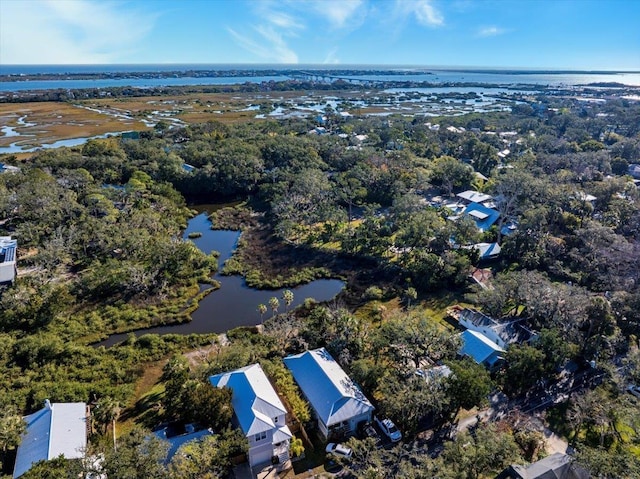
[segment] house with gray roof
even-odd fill
[[[469,330],[475,331],[482,334],[502,348],[507,348],[510,344],[526,342],[535,339],[536,335],[521,323],[525,322],[521,319],[500,322],[476,310],[469,308],[463,308],[457,315],[459,325]]]
[[[527,466],[517,465],[512,465],[495,478],[497,479],[589,479],[591,476],[588,471],[576,464],[571,456],[561,453],[555,453]]]
[[[468,190],[455,195],[459,198],[465,201],[466,204],[473,203],[484,203],[493,199],[491,195],[472,190]]]
[[[234,411],[234,420],[247,438],[249,447],[248,451],[249,465],[253,466],[271,461],[276,456],[281,465],[289,460],[289,446],[292,434],[286,423],[286,417],[287,411],[267,377],[259,364],[254,364],[232,371],[212,376],[209,379],[212,385],[219,388],[227,387],[232,390],[232,404]]]
[[[28,471],[36,463],[43,460],[50,460],[62,456],[67,459],[79,459],[84,457],[87,444],[87,406],[84,402],[70,403],[52,403],[46,399],[44,408],[24,418],[26,429],[18,448],[14,467],[13,478],[18,478]]]
[[[374,408],[357,384],[351,379],[324,347],[284,358],[285,365],[289,369],[304,395],[310,404],[318,423],[318,427],[324,438],[341,437],[353,434],[356,430],[359,423],[371,421]]]
[[[17,241],[11,238],[11,236],[0,236],[0,283],[13,283],[17,274],[16,260],[17,258]]]

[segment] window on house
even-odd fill
[[[266,431],[264,431],[255,435],[255,440],[256,442],[260,441],[264,439],[266,439]]]
[[[274,419],[274,423],[278,423],[278,417],[275,417]]]

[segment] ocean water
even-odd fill
[[[341,77],[365,80],[375,80],[424,81],[438,84],[447,83],[481,83],[503,85],[530,85],[560,87],[606,82],[615,82],[630,86],[640,86],[640,72],[565,71],[488,69],[469,69],[449,67],[374,65],[280,65],[258,64],[140,64],[136,65],[0,65],[0,76],[13,75],[11,81],[0,81],[0,92],[22,91],[26,90],[123,87],[129,86],[143,88],[165,86],[238,84],[248,82],[280,81],[288,79],[287,72],[298,70],[360,70],[360,74],[339,73]],[[20,75],[48,74],[109,73],[128,73],[188,71],[199,71],[203,70],[232,71],[237,74],[227,76],[205,77],[131,78],[110,78],[87,80],[72,79],[38,80],[25,81],[20,79]],[[381,71],[397,71],[398,75],[378,75],[374,72]],[[417,73],[413,75],[405,75],[409,71]],[[246,77],[241,74],[247,72]]]

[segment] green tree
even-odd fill
[[[102,396],[98,401],[92,412],[92,416],[102,427],[105,434],[108,426],[112,425],[113,443],[114,450],[116,447],[116,424],[122,409],[120,403],[112,397],[106,396]]]
[[[261,319],[261,324],[263,321],[264,315],[267,311],[267,307],[266,305],[261,303],[261,304],[258,305],[257,309],[260,315]]]
[[[182,399],[185,386],[190,377],[188,364],[185,357],[181,355],[176,355],[170,359],[163,368],[163,373],[161,379],[164,383],[165,387],[165,391],[162,400],[166,416],[171,419],[175,419],[179,414],[183,406]]]
[[[592,477],[611,479],[626,479],[636,477],[640,477],[640,462],[637,457],[630,451],[622,447],[616,447],[609,449],[602,447],[594,447],[582,446],[577,451],[577,455],[576,462],[588,470]]]
[[[187,421],[197,423],[210,428],[216,431],[220,431],[229,427],[233,413],[233,408],[231,403],[232,397],[232,391],[228,388],[214,388],[207,382],[203,382],[196,380],[189,380],[185,386],[180,399],[182,404],[181,408],[183,419]]]
[[[418,429],[419,424],[422,419],[427,418],[436,423],[440,421],[442,413],[447,409],[447,399],[442,378],[435,378],[428,380],[415,374],[404,375],[396,374],[387,374],[380,382],[378,393],[380,397],[379,401],[381,412],[386,416],[391,417],[407,437],[413,436]]]
[[[46,461],[39,461],[32,465],[30,469],[20,477],[23,479],[70,479],[79,477],[83,477],[83,466],[79,460],[69,460],[60,455],[59,457]]]
[[[527,344],[513,344],[509,348],[506,354],[506,363],[507,365],[504,378],[504,386],[506,394],[522,394],[534,385],[539,380],[545,376],[546,371],[545,356],[544,352],[534,347]]]
[[[15,449],[20,444],[22,435],[26,429],[26,424],[15,408],[10,406],[4,406],[0,412],[0,450],[4,455],[7,451]]]
[[[285,303],[286,311],[288,311],[288,309],[292,303],[294,299],[294,295],[292,291],[288,289],[287,289],[283,291],[282,295],[282,299]]]
[[[407,301],[407,308],[411,308],[411,302],[416,300],[418,296],[417,290],[411,286],[406,289],[405,293],[405,297]]]
[[[168,451],[168,443],[157,438],[152,434],[142,429],[136,428],[120,438],[117,450],[110,450],[105,453],[102,471],[110,478],[145,479],[165,479],[169,476],[164,465]]]
[[[269,305],[272,311],[272,317],[276,317],[275,316],[280,305],[279,299],[278,298],[274,296],[269,299]]]
[[[464,358],[466,359],[450,361],[446,363],[451,368],[452,374],[447,378],[445,388],[451,409],[452,417],[455,417],[461,408],[468,409],[484,405],[488,401],[488,396],[492,388],[492,382],[487,369],[468,358]]]
[[[470,185],[474,178],[473,172],[473,168],[457,159],[449,156],[442,156],[434,160],[431,165],[431,175],[430,179],[433,184],[439,186],[446,194],[451,195],[454,189],[458,189]]]
[[[510,433],[500,432],[492,425],[482,424],[473,435],[466,431],[459,434],[453,442],[445,444],[445,448],[442,456],[445,462],[454,465],[456,472],[452,477],[459,479],[477,479],[487,476],[493,477],[510,464],[519,460],[518,447]]]
[[[168,475],[169,479],[216,479],[222,477],[228,477],[231,472],[233,465],[232,459],[237,456],[247,451],[247,439],[238,429],[231,430],[227,429],[219,434],[207,436],[200,440],[191,441],[183,445],[176,453],[169,464]]]
[[[399,313],[383,323],[375,338],[375,345],[379,355],[386,357],[393,362],[395,369],[412,372],[430,362],[436,362],[441,360],[454,358],[460,345],[460,341],[458,335],[438,326],[433,320],[417,312]]]

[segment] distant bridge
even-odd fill
[[[331,83],[338,80],[341,80],[349,83],[365,85],[370,85],[378,83],[382,83],[378,81],[359,79],[351,77],[327,74],[316,71],[312,72],[306,71],[294,71],[286,75],[294,79],[299,80],[328,83]]]

